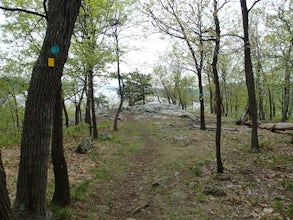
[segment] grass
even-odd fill
[[[76,185],[73,186],[71,192],[71,197],[73,200],[77,200],[85,202],[87,198],[88,191],[89,181],[82,181],[80,184]]]
[[[72,215],[72,213],[70,209],[62,207],[58,205],[54,204],[53,203],[50,207],[52,214],[52,215],[51,219],[58,220],[67,220],[71,219]]]
[[[81,155],[74,153],[80,139],[88,135],[88,128],[85,124],[64,128],[65,138],[65,148],[70,178],[72,203],[68,208],[52,207],[53,219],[124,219],[128,218],[141,219],[237,219],[250,217],[256,219],[274,219],[293,218],[293,204],[288,197],[288,192],[292,192],[292,145],[285,141],[283,135],[259,130],[261,153],[250,153],[250,129],[245,127],[236,127],[239,131],[222,131],[222,156],[225,169],[225,173],[221,175],[216,174],[215,142],[215,135],[214,131],[204,131],[189,128],[187,119],[177,118],[171,118],[164,120],[148,118],[137,121],[127,115],[124,120],[118,122],[119,131],[115,132],[108,128],[112,126],[112,121],[105,118],[99,120],[99,132],[110,133],[114,139],[103,141],[94,141],[94,149],[85,155]],[[16,147],[2,154],[8,155],[3,164],[7,168],[9,190],[13,198],[17,160],[15,155]],[[207,187],[224,191],[226,195],[216,197],[203,192]],[[48,188],[48,200],[49,202],[54,188],[52,174],[50,170]],[[226,127],[235,127],[232,119],[223,122]],[[174,140],[174,136],[183,136],[188,138],[178,141]],[[273,209],[273,213],[263,213],[264,208]],[[135,214],[128,210],[138,209]],[[152,185],[155,181],[159,182],[156,186]],[[212,122],[215,118],[207,118]],[[181,196],[187,199],[177,199]],[[106,207],[103,212],[100,207]]]

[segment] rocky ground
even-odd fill
[[[188,113],[175,106],[151,104],[150,105],[124,109],[119,122],[119,128],[117,132],[112,131],[112,122],[111,115],[105,114],[98,116],[100,137],[108,137],[94,142],[94,148],[85,154],[78,154],[74,152],[81,139],[87,136],[87,127],[72,127],[65,131],[65,147],[69,170],[71,186],[72,202],[70,206],[64,209],[52,206],[52,219],[115,219],[119,220],[158,219],[288,219],[293,219],[293,153],[289,138],[283,134],[277,134],[262,130],[258,131],[261,147],[261,153],[253,153],[249,152],[250,134],[250,128],[235,126],[233,120],[223,118],[222,147],[222,154],[225,170],[225,174],[216,174],[215,147],[214,140],[215,134],[213,129],[203,131],[191,126],[198,122],[194,114]],[[10,194],[12,200],[14,196],[17,168],[18,146],[4,148],[3,153],[4,165],[6,169]],[[48,187],[48,202],[53,190],[53,180],[52,171],[50,169]],[[207,124],[211,127],[215,127],[215,121],[213,117],[207,117]]]

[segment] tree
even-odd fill
[[[53,113],[52,141],[51,148],[52,162],[54,171],[55,181],[55,188],[52,200],[53,203],[59,205],[64,206],[70,203],[70,189],[68,175],[67,164],[64,156],[63,143],[63,126],[62,109],[63,105],[62,90],[61,84],[56,94],[56,98]]]
[[[47,18],[47,30],[39,56],[33,68],[26,104],[22,137],[21,142],[21,152],[18,177],[16,197],[14,205],[14,209],[18,217],[24,219],[46,219],[46,193],[48,162],[49,148],[51,136],[51,130],[53,111],[57,94],[61,85],[61,79],[63,68],[67,58],[72,34],[76,18],[79,12],[80,0],[50,0],[47,5],[45,0],[44,3],[45,14],[36,13],[41,17]],[[53,55],[51,49],[53,45],[57,45],[60,49],[60,53]],[[55,67],[49,67],[48,63],[49,56],[55,58]]]
[[[6,177],[4,169],[2,162],[1,151],[0,152],[0,213],[1,219],[10,220],[14,219],[13,216],[10,204],[10,200],[9,198],[7,189],[6,184]]]
[[[198,80],[199,95],[200,109],[200,129],[205,130],[204,101],[204,95],[202,77],[204,58],[204,42],[208,36],[209,31],[205,27],[204,23],[205,21],[204,17],[205,9],[208,4],[208,2],[204,0],[190,2],[180,1],[169,1],[171,0],[163,1],[159,0],[157,6],[156,4],[150,5],[146,5],[145,10],[148,15],[153,19],[154,23],[159,30],[164,33],[174,38],[184,41],[193,61],[194,72],[196,73]]]
[[[269,51],[264,56],[274,63],[274,74],[281,76],[280,80],[282,89],[281,105],[281,121],[285,121],[288,120],[290,111],[290,104],[292,107],[292,100],[291,95],[293,59],[292,60],[293,36],[293,31],[291,23],[293,18],[292,13],[292,1],[288,0],[277,1],[270,1],[269,3],[270,9],[273,13],[267,13],[265,22],[267,33],[264,38],[264,42],[268,44]],[[277,70],[278,74],[275,74]]]
[[[112,17],[109,22],[110,28],[111,26],[111,31],[110,35],[113,39],[114,53],[114,60],[116,64],[116,77],[118,81],[118,87],[119,85],[118,91],[120,98],[120,102],[115,115],[113,128],[115,131],[118,130],[118,121],[120,113],[122,110],[123,105],[124,101],[124,93],[125,95],[123,79],[121,69],[122,57],[124,53],[122,45],[122,39],[129,36],[124,35],[124,33],[129,27],[129,22],[133,11],[131,7],[132,1],[114,1],[113,8],[113,13]]]
[[[251,58],[250,46],[249,35],[249,12],[258,1],[254,2],[253,6],[249,9],[247,9],[247,7],[246,0],[240,0],[241,7],[242,13],[243,28],[244,36],[243,41],[244,39],[244,50],[245,70],[246,82],[248,94],[248,104],[249,114],[252,121],[251,147],[252,152],[253,151],[259,151],[259,147],[257,129],[258,124],[257,123],[257,107],[256,96],[254,79],[253,68]]]
[[[215,85],[216,108],[217,121],[216,136],[216,149],[217,167],[217,171],[218,173],[222,173],[224,172],[224,168],[222,163],[221,154],[221,131],[222,101],[218,72],[218,67],[217,69],[218,62],[218,58],[220,47],[220,24],[218,16],[219,9],[218,6],[218,1],[214,0],[213,3],[214,8],[213,13],[214,20],[215,26],[215,46],[213,56],[212,68],[213,70],[213,77]]]
[[[80,120],[79,120],[81,102],[84,94],[86,94],[86,105],[85,122],[89,124],[89,130],[94,139],[98,138],[98,135],[94,99],[95,101],[94,92],[94,78],[98,72],[104,69],[106,62],[110,60],[110,54],[108,46],[104,43],[105,39],[105,34],[108,28],[108,20],[111,13],[111,8],[112,2],[107,0],[103,1],[97,0],[86,0],[82,2],[81,12],[78,18],[74,38],[73,52],[74,56],[71,60],[71,68],[78,74],[70,74],[70,76],[79,79],[82,72],[82,80],[83,86],[79,100],[75,100],[76,110],[76,124],[78,124]]]
[[[150,75],[146,75],[139,73],[138,70],[131,72],[126,76],[125,82],[124,80],[125,88],[124,86],[125,95],[125,99],[128,99],[129,106],[133,106],[134,105],[138,102],[143,102],[141,103],[145,104],[147,95],[153,94],[152,87],[150,82],[151,78]]]
[[[1,88],[0,92],[1,96],[3,99],[2,105],[6,103],[8,103],[11,114],[12,121],[13,123],[13,127],[18,130],[20,130],[21,124],[21,118],[22,120],[21,114],[22,108],[20,107],[18,102],[22,99],[18,98],[21,96],[25,98],[26,89],[27,85],[27,81],[23,77],[2,75],[0,78],[0,84]]]

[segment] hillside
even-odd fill
[[[237,126],[227,118],[223,118],[223,128],[230,128],[222,132],[222,156],[225,169],[224,174],[220,175],[216,174],[215,148],[214,140],[215,135],[213,130],[202,131],[192,126],[197,123],[196,118],[179,110],[157,107],[155,111],[151,108],[136,110],[125,110],[122,114],[118,132],[111,131],[112,123],[111,117],[99,116],[99,135],[108,138],[94,142],[94,149],[86,154],[78,154],[74,152],[81,139],[87,135],[86,126],[72,127],[66,130],[65,149],[68,163],[71,186],[72,204],[65,209],[58,207],[51,207],[51,212],[52,219],[106,219],[116,220],[129,219],[234,219],[293,219],[293,152],[289,137],[264,130],[259,130],[259,138],[261,146],[261,153],[253,153],[249,152],[250,140],[250,128]],[[18,146],[3,147],[3,162],[6,170],[8,186],[11,198],[15,195],[18,159],[19,153]],[[50,169],[48,187],[48,201],[50,201],[53,189],[52,169]],[[208,126],[216,126],[214,117],[208,117],[207,122]]]

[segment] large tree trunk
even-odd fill
[[[10,204],[10,200],[8,194],[6,182],[6,177],[3,165],[2,163],[1,150],[0,151],[0,215],[1,219],[6,220],[10,220],[14,219],[13,216]]]
[[[245,69],[246,83],[248,92],[249,110],[249,114],[251,118],[252,122],[251,144],[251,150],[254,151],[259,151],[259,147],[257,129],[257,107],[256,96],[254,78],[253,69],[252,65],[250,48],[249,33],[249,25],[248,14],[249,12],[247,8],[246,1],[247,0],[240,0],[242,12],[244,37],[244,45],[245,65]]]
[[[61,88],[57,94],[54,108],[53,117],[52,140],[52,145],[51,149],[52,161],[54,171],[55,183],[55,188],[52,200],[53,203],[63,206],[70,203],[70,189],[68,176],[67,165],[64,154],[63,145],[63,130],[62,109],[62,105],[63,101],[62,97]]]
[[[17,187],[16,197],[14,205],[14,209],[19,219],[46,219],[46,197],[47,177],[49,149],[51,138],[51,133],[52,117],[57,91],[61,84],[61,78],[64,65],[66,61],[74,26],[79,10],[80,4],[80,0],[50,0],[48,3],[48,21],[46,35],[38,58],[34,66],[27,98],[26,105],[21,143],[21,151]],[[60,47],[60,54],[52,55],[50,48],[56,44]],[[49,57],[55,57],[55,67],[48,67],[47,62]]]
[[[221,158],[221,114],[222,114],[221,110],[222,104],[220,88],[217,65],[218,61],[218,57],[220,45],[220,26],[218,16],[218,9],[217,4],[218,4],[217,0],[214,0],[213,5],[214,3],[214,11],[213,15],[216,28],[216,35],[215,46],[213,56],[212,68],[213,70],[213,77],[215,85],[216,106],[217,123],[216,134],[216,148],[217,168],[217,172],[219,173],[223,173],[224,169]]]

